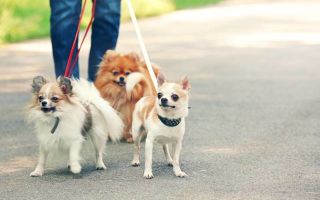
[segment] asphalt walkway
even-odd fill
[[[25,107],[30,99],[30,84],[33,77],[39,74],[53,77],[53,64],[51,56],[51,47],[49,39],[36,40],[10,45],[0,48],[0,137],[0,199],[229,199],[259,200],[270,199],[299,199],[303,200],[320,199],[320,89],[320,68],[319,63],[320,41],[320,2],[312,0],[298,1],[264,1],[240,3],[235,4],[229,2],[211,7],[181,11],[158,17],[140,21],[141,29],[152,61],[159,64],[173,81],[188,73],[192,83],[191,102],[192,108],[187,123],[187,128],[181,158],[182,167],[190,176],[183,179],[174,177],[171,168],[167,167],[160,146],[154,148],[154,180],[143,180],[143,167],[137,168],[129,167],[132,156],[132,145],[123,143],[119,144],[108,144],[105,158],[108,169],[104,171],[96,171],[89,152],[81,177],[75,178],[68,172],[64,162],[50,163],[46,175],[40,178],[30,178],[29,174],[36,164],[37,152],[37,141],[31,126],[25,123],[24,117]],[[131,23],[122,24],[118,51],[139,51],[138,43]],[[81,54],[82,77],[86,77],[87,54],[89,46],[87,44]]]

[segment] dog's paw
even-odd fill
[[[133,160],[131,164],[131,166],[135,167],[139,167],[140,165],[140,161],[138,160]]]
[[[174,174],[178,177],[183,178],[188,176],[185,172],[181,171],[177,172]]]
[[[43,171],[36,170],[30,173],[30,177],[41,177],[43,175]]]
[[[168,160],[168,162],[167,160],[168,166],[173,167],[173,161],[172,160]]]
[[[134,167],[139,167],[140,165],[140,163],[138,162],[134,163],[132,163],[131,166]]]
[[[73,174],[77,174],[81,172],[81,168],[80,164],[76,163],[78,164],[74,164],[70,165],[70,170]]]
[[[108,168],[103,164],[103,163],[96,166],[96,170],[105,170]]]
[[[126,141],[128,143],[133,143],[133,138],[131,137],[129,138],[127,138]]]
[[[147,179],[151,179],[155,177],[153,176],[152,172],[144,172],[144,173],[143,177]]]

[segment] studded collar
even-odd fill
[[[165,125],[169,127],[174,127],[180,124],[181,120],[181,118],[175,119],[171,119],[163,117],[159,115],[158,116],[159,120]]]

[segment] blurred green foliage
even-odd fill
[[[9,43],[35,38],[44,37],[49,35],[50,27],[49,21],[50,15],[49,0],[0,0],[0,43]],[[200,6],[221,1],[222,0],[131,0],[135,9],[137,17],[140,18],[159,15],[175,10]],[[122,20],[127,20],[129,16],[126,5],[126,1],[122,0]],[[91,5],[88,5],[82,25],[82,27],[85,27],[90,17]]]
[[[49,15],[50,17],[49,0],[2,0],[0,2],[0,42],[12,42],[19,41],[27,39],[40,37],[43,36],[47,36],[49,32]]]
[[[175,10],[175,7],[171,0],[132,0],[133,7],[134,7],[137,18],[142,18],[147,17],[160,15],[171,11]],[[130,18],[129,13],[127,8],[127,4],[126,0],[122,0],[122,20],[126,20]]]
[[[203,6],[215,3],[221,2],[223,0],[173,0],[176,10],[177,9],[191,8],[196,7]]]

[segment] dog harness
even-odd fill
[[[181,120],[181,118],[175,119],[171,119],[163,117],[159,115],[158,116],[159,120],[165,125],[169,127],[174,127],[180,124]]]

